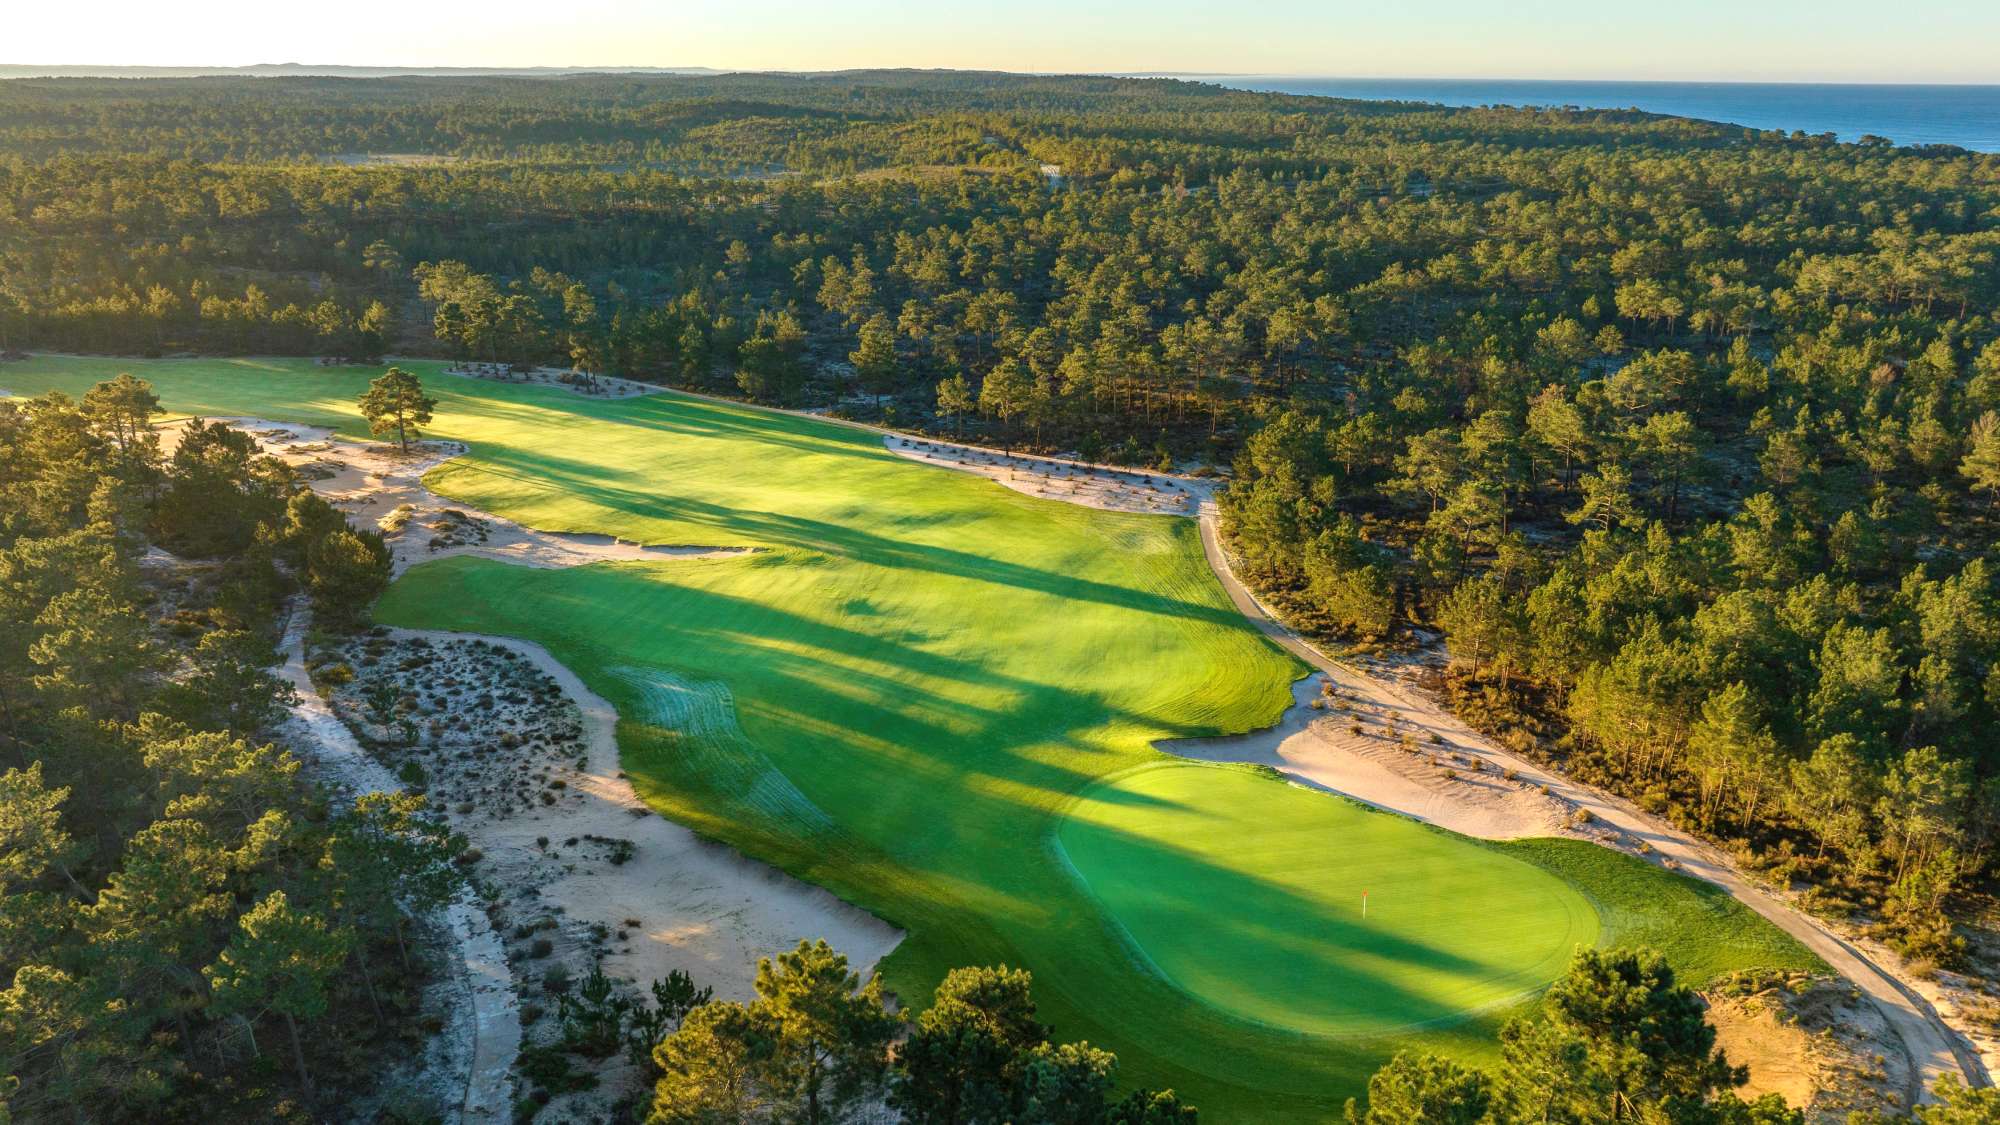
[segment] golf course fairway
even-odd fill
[[[808,419],[671,394],[601,402],[558,389],[451,378],[435,362],[405,361],[440,401],[429,435],[469,446],[426,480],[450,499],[546,530],[602,533],[641,543],[759,547],[746,556],[533,569],[462,556],[412,568],[377,606],[386,624],[513,635],[541,644],[617,708],[623,766],[656,811],[826,888],[907,931],[880,971],[907,1007],[920,1007],[952,966],[1007,963],[1032,969],[1042,1016],[1060,1034],[1118,1052],[1122,1084],[1176,1088],[1214,1121],[1326,1121],[1399,1048],[1490,1061],[1497,1027],[1582,944],[1654,944],[1697,984],[1729,969],[1818,967],[1810,954],[1721,891],[1578,840],[1489,845],[1429,829],[1240,768],[1174,767],[1153,740],[1243,732],[1278,720],[1301,668],[1242,620],[1205,564],[1193,520],[1103,512],[1025,496],[982,478],[903,461],[872,435]],[[355,402],[379,367],[324,368],[306,360],[140,360],[42,357],[0,366],[0,386],[18,394],[80,393],[123,370],[151,381],[168,411],[316,423],[364,438]],[[1379,910],[1364,927],[1348,915],[1363,888]]]

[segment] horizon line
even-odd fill
[[[542,73],[566,76],[619,73],[691,77],[753,76],[758,75],[809,77],[878,72],[988,74],[1020,77],[1209,80],[1225,78],[1377,82],[1526,82],[1556,84],[1806,86],[1842,86],[2000,88],[2000,78],[1988,81],[1960,81],[1834,78],[1705,78],[1557,77],[1517,75],[1377,74],[1332,74],[1297,71],[1213,70],[1010,70],[1002,68],[939,67],[914,65],[837,67],[824,69],[770,68],[651,64],[435,64],[262,62],[238,64],[170,63],[49,63],[0,61],[0,71],[42,71],[11,76],[8,80],[70,76],[59,71],[162,71],[207,72],[200,77],[259,71],[368,71],[424,77],[426,72],[458,72],[503,76]]]

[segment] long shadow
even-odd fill
[[[781,445],[813,453],[876,459],[891,457],[878,441],[856,431],[821,425],[787,416],[769,418],[693,399],[668,398],[662,395],[643,408],[604,421],[662,431]]]
[[[475,459],[453,462],[453,472],[482,473],[584,499],[606,509],[640,517],[714,527],[757,542],[803,547],[877,565],[914,569],[1153,614],[1170,616],[1236,629],[1246,628],[1239,613],[1210,604],[1193,603],[1152,591],[1116,585],[941,546],[893,539],[846,524],[774,512],[754,511],[681,496],[670,496],[611,484],[602,479],[603,467],[542,454],[516,459],[483,452]]]
[[[661,619],[648,648],[702,654],[692,665],[593,643],[577,671],[629,717],[637,716],[635,693],[608,668],[655,666],[723,681],[732,687],[740,717],[764,721],[798,733],[825,729],[824,737],[854,750],[846,766],[989,775],[1051,794],[1075,793],[1102,771],[1070,768],[1017,752],[1017,747],[1068,743],[1080,757],[1099,753],[1073,740],[1073,733],[1120,722],[1168,725],[1111,704],[1098,694],[1016,677],[992,664],[908,646],[887,637],[805,617],[774,605],[672,579],[681,564],[638,564],[593,574],[583,571],[533,571],[484,560],[465,559],[424,564],[404,578],[420,586],[436,578],[497,596],[452,600],[472,612],[446,615],[445,627],[525,636],[568,658],[576,649],[570,638],[593,609],[609,604],[618,620],[585,634],[612,635],[612,625]],[[923,688],[924,681],[958,683],[1013,704],[982,706]],[[868,729],[828,727],[827,716],[869,707]],[[765,748],[781,766],[798,748]],[[809,780],[788,769],[794,783],[816,800]],[[579,612],[566,620],[561,608],[574,606]],[[420,614],[434,621],[436,609]]]
[[[1181,870],[1146,882],[1146,909],[1169,918],[1172,929],[1206,931],[1218,946],[1212,960],[1216,972],[1251,973],[1259,966],[1240,960],[1246,951],[1255,950],[1264,969],[1277,971],[1280,981],[1335,981],[1366,994],[1355,1007],[1402,1004],[1411,1016],[1384,1027],[1351,1032],[1301,1032],[1310,1036],[1367,1039],[1466,1021],[1492,1010],[1516,1005],[1555,978],[1528,979],[1503,964],[1478,960],[1416,937],[1361,923],[1340,909],[1303,896],[1275,882],[1216,864],[1204,853],[1185,848],[1168,839],[1093,822],[1086,831],[1111,840],[1111,848],[1158,853]],[[1400,985],[1367,967],[1387,962],[1483,982],[1507,981],[1510,992],[1471,1006]],[[1250,901],[1264,908],[1256,911],[1226,910],[1207,889],[1215,877],[1247,882],[1251,890],[1231,906]],[[1152,952],[1100,901],[1112,932],[1151,964]],[[1079,866],[1072,871],[1095,899],[1100,892],[1092,873]],[[1509,860],[1563,879],[1542,865],[1510,854]],[[1329,861],[1338,862],[1338,840],[1330,840]],[[1127,870],[1150,869],[1148,864],[1120,864]],[[1106,791],[1098,788],[1089,795],[1094,800]],[[1152,963],[1163,975],[1170,970]]]
[[[629,717],[638,714],[634,690],[606,672],[610,666],[662,662],[684,676],[721,679],[758,723],[745,731],[810,798],[843,826],[835,837],[801,836],[733,800],[715,806],[701,779],[673,769],[660,748],[629,745],[631,771],[679,793],[682,805],[708,806],[704,829],[754,856],[806,877],[926,939],[989,952],[995,943],[1067,994],[1077,1010],[1097,1010],[1109,1030],[1142,1021],[1155,1051],[1200,1069],[1187,1048],[1210,1026],[1250,1029],[1260,1046],[1300,1036],[1325,1045],[1327,1037],[1250,1020],[1133,969],[1113,990],[1115,1008],[1091,999],[1112,983],[1097,975],[1127,959],[1118,923],[1052,856],[1046,838],[1058,822],[1060,800],[1102,777],[1099,754],[1073,736],[1121,719],[1168,727],[1071,687],[1020,679],[977,660],[909,648],[851,626],[805,618],[783,608],[677,581],[672,564],[532,572],[482,560],[449,560],[413,570],[405,582],[435,567],[439,578],[472,586],[451,598],[451,627],[524,636],[542,642]],[[1259,877],[1225,870],[1203,856],[1181,854],[1172,841],[1138,835],[1127,841],[1195,877],[1146,885],[1174,914],[1211,931],[1220,959],[1253,947],[1285,962],[1273,971],[1323,975],[1368,958],[1401,958],[1441,974],[1477,974],[1482,966],[1407,935],[1344,932],[1322,904]],[[1001,701],[989,707],[927,693],[921,705],[886,708],[856,730],[834,720],[870,694],[889,701],[921,691],[926,678],[995,689]],[[1371,984],[1368,1002],[1393,1005],[1421,1023],[1453,1024],[1476,1016],[1394,981]],[[1258,917],[1220,917],[1201,886],[1223,876],[1257,883]],[[1355,1051],[1412,1025],[1354,1034]],[[650,659],[613,640],[616,628],[645,643]],[[1051,745],[1074,746],[1081,755],[1073,765],[1049,757]],[[773,745],[771,731],[821,727]],[[675,661],[674,652],[700,653],[696,662]],[[621,722],[621,740],[643,733]],[[1085,957],[1072,940],[1098,949]],[[1009,785],[972,783],[980,775]]]

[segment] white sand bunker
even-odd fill
[[[950,469],[976,473],[1028,495],[1112,511],[1195,516],[1214,490],[1213,482],[1170,474],[1133,471],[1059,458],[1004,453],[958,444],[887,434],[883,439],[886,448],[900,456]]]
[[[445,1026],[411,1067],[444,1104],[458,1107],[452,1118],[475,1122],[504,1122],[512,1106],[512,1071],[521,1042],[519,1007],[504,945],[474,893],[469,888],[444,910],[442,920],[457,951],[449,977],[442,983]],[[400,790],[403,786],[388,768],[363,751],[353,735],[321,697],[306,670],[304,640],[310,617],[301,605],[294,605],[281,644],[285,661],[279,673],[296,693],[291,720],[296,733],[290,744],[303,750],[322,778],[350,794]]]
[[[371,787],[418,786],[470,846],[464,858],[485,901],[452,918],[465,977],[477,982],[471,1012],[461,1000],[424,1069],[429,1084],[448,1093],[470,1072],[467,1120],[503,1120],[508,1072],[518,1050],[558,1038],[553,996],[600,969],[629,995],[643,996],[651,983],[679,970],[726,999],[752,997],[757,960],[824,937],[865,973],[898,944],[903,934],[874,916],[650,812],[619,769],[615,711],[541,647],[509,638],[376,628],[304,653],[297,623],[287,637],[288,673],[301,688],[300,718],[327,731],[318,741],[348,750],[322,762],[365,773]],[[741,734],[732,699],[720,684],[700,684],[649,671],[634,678],[646,689],[645,721],[674,723],[680,749],[740,784],[746,798],[771,811],[829,829],[832,823]],[[619,1054],[587,1067],[603,1084],[563,1094],[548,1110],[562,1120],[605,1120],[638,1076]],[[471,1112],[471,1104],[500,1107],[500,1114]]]
[[[754,548],[640,544],[605,535],[540,531],[439,497],[423,486],[421,476],[430,469],[465,452],[465,446],[450,442],[416,442],[406,454],[395,445],[353,442],[336,438],[328,428],[243,417],[219,418],[253,434],[263,451],[295,467],[314,490],[348,515],[358,526],[382,532],[390,547],[395,573],[429,559],[471,554],[531,567],[558,568],[598,562],[721,557],[750,553]],[[186,423],[177,421],[160,427],[163,446],[171,451]]]
[[[1163,751],[1205,761],[1254,763],[1274,767],[1297,781],[1470,836],[1503,839],[1567,834],[1569,808],[1560,800],[1485,764],[1482,758],[1446,735],[1359,693],[1342,693],[1321,673],[1293,684],[1294,703],[1274,727],[1234,737],[1166,740],[1155,743]]]

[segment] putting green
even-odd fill
[[[1594,944],[1599,928],[1595,912],[1576,890],[1541,868],[1443,831],[1241,770],[1200,765],[1172,765],[1142,769],[1085,789],[1060,830],[1059,841],[1085,884],[1118,922],[1145,961],[1180,988],[1229,1012],[1291,1030],[1338,1036],[1377,1035],[1458,1020],[1472,1013],[1518,1002],[1560,975],[1573,949]]]
[[[443,377],[436,362],[412,362],[440,403],[432,432],[470,449],[426,478],[443,495],[547,530],[604,533],[639,542],[761,546],[748,556],[538,570],[461,557],[412,568],[376,607],[385,623],[519,636],[542,644],[619,709],[622,762],[642,796],[663,814],[829,889],[908,932],[880,971],[905,1004],[920,1005],[952,966],[1006,963],[1032,969],[1043,1016],[1063,1035],[1117,1051],[1121,1082],[1179,1089],[1215,1121],[1330,1121],[1395,1050],[1418,1049],[1489,1062],[1502,1009],[1408,1031],[1464,987],[1462,1014],[1546,979],[1545,957],[1588,939],[1574,913],[1538,908],[1551,930],[1507,938],[1535,958],[1533,972],[1480,949],[1543,870],[1590,901],[1604,922],[1598,940],[1657,944],[1699,981],[1736,968],[1815,966],[1812,956],[1721,892],[1579,841],[1490,845],[1426,831],[1240,770],[1158,770],[1144,785],[1201,780],[1185,804],[1230,825],[1193,846],[1202,818],[1155,816],[1093,829],[1094,818],[1140,767],[1167,764],[1154,739],[1243,732],[1276,720],[1300,667],[1244,623],[1206,567],[1192,520],[1107,513],[1025,496],[979,478],[893,457],[874,436],[816,421],[670,394],[604,402],[553,389]],[[0,388],[77,394],[122,370],[152,380],[167,410],[325,424],[361,437],[355,401],[379,368],[323,368],[304,360],[40,358],[0,366]],[[1336,1029],[1341,942],[1360,950],[1394,980],[1409,1002],[1370,1031],[1314,1035],[1297,1028]],[[1454,878],[1435,906],[1487,929],[1483,937],[1425,931],[1408,894],[1418,868]],[[1398,927],[1370,947],[1367,932],[1335,925],[1362,877]],[[1294,816],[1306,823],[1290,859],[1280,837],[1238,856],[1231,837]],[[1415,970],[1396,966],[1392,940],[1446,949]],[[1147,915],[1145,896],[1178,893],[1190,909],[1163,921]],[[1134,957],[1128,932],[1182,983],[1178,986]],[[1518,979],[1502,981],[1452,959],[1497,966]],[[1074,844],[1088,887],[1063,856]]]

